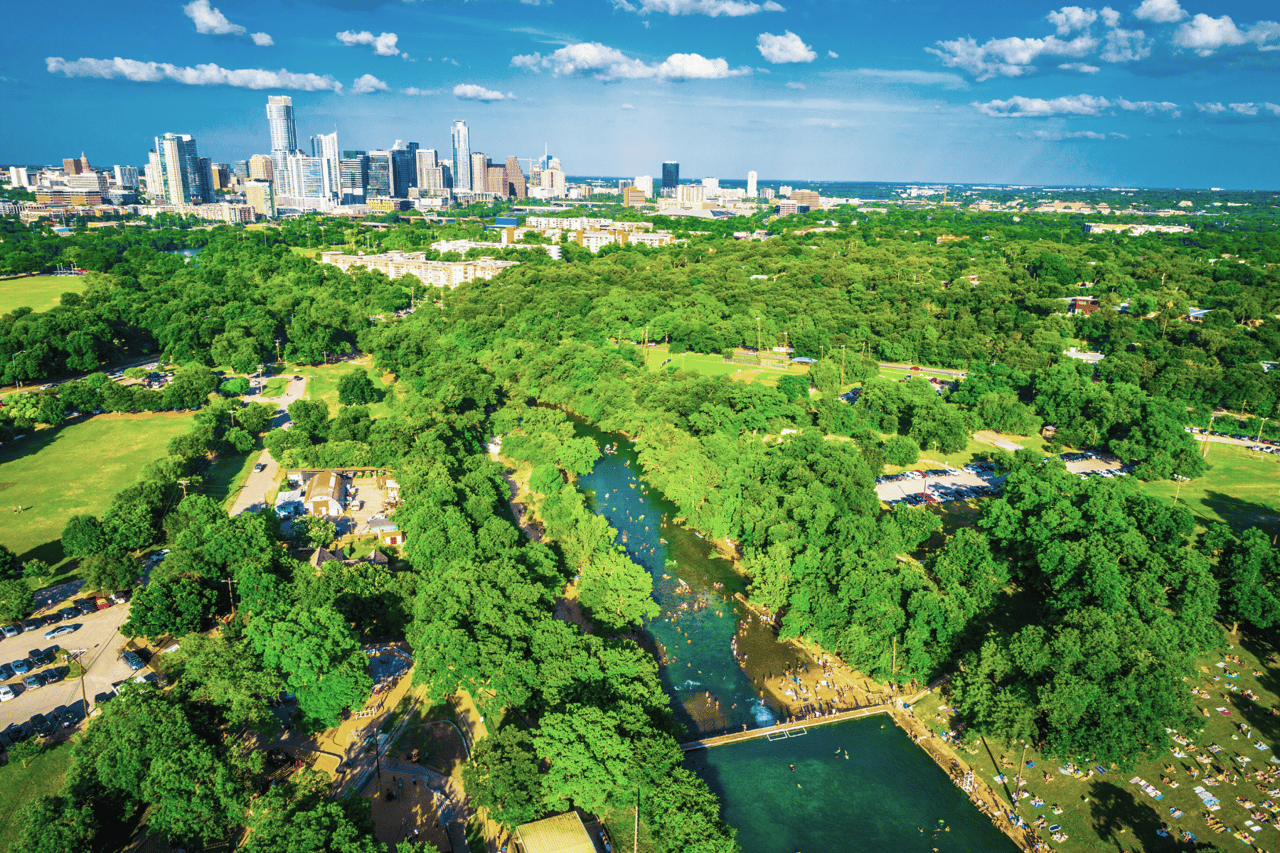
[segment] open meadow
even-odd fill
[[[14,551],[23,561],[39,557],[58,570],[67,562],[60,543],[60,535],[69,517],[83,513],[100,514],[107,508],[115,494],[136,482],[149,462],[165,456],[168,440],[189,430],[193,414],[106,414],[60,428],[35,431],[0,450],[0,510],[6,512],[6,522],[0,529],[0,542]],[[12,512],[16,506],[24,507],[21,513]]]
[[[385,392],[394,384],[394,376],[390,374],[384,375],[367,364],[367,359],[353,362],[344,362],[320,366],[296,366],[285,371],[285,376],[300,375],[306,379],[304,399],[321,400],[329,405],[331,414],[335,413],[339,407],[338,394],[338,383],[343,376],[355,370],[365,370],[372,381],[375,389],[380,397],[379,401],[368,406],[371,416],[376,417],[386,412]],[[278,380],[273,379],[268,382],[266,394],[270,394],[272,387],[271,383]]]
[[[650,347],[648,354],[648,369],[655,372],[672,367],[709,376],[727,376],[736,381],[759,381],[765,384],[775,384],[777,379],[784,375],[802,375],[808,372],[808,365],[795,364],[785,369],[769,366],[759,366],[726,362],[720,354],[702,354],[690,352],[671,354],[665,345]]]
[[[1186,483],[1164,481],[1145,485],[1147,492],[1173,500],[1175,496],[1191,510],[1202,528],[1212,523],[1227,522],[1238,534],[1244,527],[1259,526],[1272,537],[1280,532],[1280,460],[1273,456],[1252,452],[1238,445],[1211,443],[1206,458],[1208,469],[1204,475]]]
[[[46,311],[60,304],[60,295],[66,292],[82,292],[84,288],[84,278],[77,276],[35,276],[29,277],[0,280],[0,316],[21,307],[30,307],[36,312]]]

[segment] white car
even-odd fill
[[[5,702],[15,698],[15,694],[11,687],[7,685],[0,685],[0,702]]]

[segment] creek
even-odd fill
[[[721,799],[725,821],[738,829],[741,848],[752,853],[788,853],[816,851],[1013,851],[1018,848],[969,802],[936,764],[884,715],[809,729],[807,735],[773,742],[763,739],[689,753],[685,764],[704,778]],[[812,657],[777,639],[773,629],[734,596],[747,591],[744,578],[698,533],[673,522],[679,509],[642,479],[637,453],[625,438],[576,422],[577,433],[618,450],[604,456],[577,482],[593,509],[619,531],[618,544],[651,574],[659,615],[643,625],[648,640],[659,656],[662,679],[676,717],[694,735],[703,736],[775,724],[790,712],[767,686],[780,687],[788,672],[817,670]]]

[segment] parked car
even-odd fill
[[[39,618],[43,626],[46,627],[54,625],[62,621],[62,617],[56,613],[44,614]]]
[[[254,467],[254,473],[263,471],[266,467],[264,463],[257,463]]]
[[[134,651],[128,650],[123,653],[122,658],[131,670],[139,670],[145,665],[141,657]]]
[[[57,727],[57,722],[55,717],[51,714],[47,715],[43,714],[35,714],[31,719],[31,725],[36,734],[42,737],[48,737],[52,735]]]
[[[43,675],[45,679],[46,684],[52,684],[60,682],[64,679],[67,669],[62,667],[54,667],[43,671]]]
[[[0,633],[2,633],[5,638],[16,636],[22,632],[21,628],[15,625],[5,625],[0,627]]]
[[[129,600],[129,596],[127,592],[119,591],[114,593],[110,597],[111,601],[116,604],[120,604],[125,603]]]
[[[77,625],[62,625],[46,632],[44,637],[49,640],[75,632],[81,626]]]
[[[15,694],[12,688],[8,685],[0,685],[0,702],[5,702],[15,698]]]
[[[35,649],[30,653],[30,657],[35,667],[45,666],[51,664],[55,661],[58,647],[53,646],[43,650]]]
[[[97,608],[92,599],[86,598],[81,598],[72,603],[79,611],[81,615],[87,615],[94,612]]]
[[[80,615],[79,610],[71,606],[58,611],[58,613],[64,621],[75,619]]]
[[[22,742],[30,737],[31,733],[24,724],[16,723],[12,723],[4,730],[4,734],[9,743],[14,744]]]
[[[6,681],[14,677],[14,671],[9,664],[0,664],[0,681]]]
[[[108,609],[112,606],[112,602],[106,598],[99,598],[94,600],[95,605],[97,610],[103,610]]]
[[[33,631],[44,627],[43,620],[38,618],[30,618],[23,621],[22,624],[23,631]]]
[[[72,728],[79,722],[80,716],[76,710],[67,706],[59,706],[53,713],[65,728]]]
[[[25,658],[12,662],[11,666],[14,673],[18,675],[25,675],[31,672],[32,668],[31,661]]]
[[[46,681],[42,674],[38,673],[34,673],[23,679],[24,686],[29,690],[39,689],[45,685]]]

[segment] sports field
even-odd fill
[[[1150,493],[1173,500],[1175,496],[1193,512],[1201,528],[1211,523],[1226,522],[1238,532],[1246,527],[1257,526],[1273,536],[1280,532],[1280,461],[1274,456],[1256,453],[1235,445],[1212,443],[1206,458],[1208,470],[1204,476],[1183,484],[1170,481],[1147,484],[1146,488]]]
[[[82,292],[85,285],[84,278],[77,276],[37,276],[33,277],[0,280],[0,316],[21,307],[30,307],[36,312],[46,311],[60,304],[60,294],[67,292]]]
[[[70,516],[83,513],[100,514],[107,508],[115,494],[136,482],[149,462],[165,456],[168,440],[190,429],[193,413],[132,415],[116,414],[102,415],[59,429],[38,430],[0,450],[0,512],[5,513],[5,524],[0,527],[0,542],[15,552],[23,561],[38,557],[54,567],[64,567],[67,562],[60,543],[61,532]],[[12,512],[20,504],[24,512]]]

